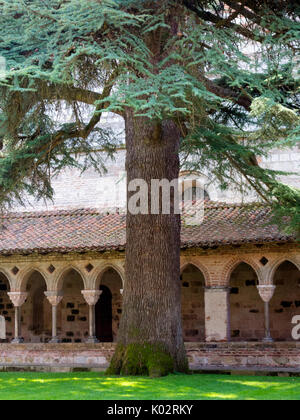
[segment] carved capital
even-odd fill
[[[269,303],[272,298],[274,294],[276,287],[277,286],[271,285],[260,285],[262,286],[257,286],[260,296],[265,303]]]
[[[58,306],[62,300],[63,298],[63,294],[61,293],[49,291],[45,292],[45,295],[52,306]]]
[[[98,290],[84,290],[81,292],[84,297],[85,300],[89,306],[95,306],[97,303],[102,293],[102,291]]]
[[[10,299],[14,306],[15,307],[21,307],[25,302],[28,296],[28,293],[20,292],[8,292],[8,295]]]

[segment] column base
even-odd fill
[[[99,343],[99,340],[95,337],[89,337],[86,341],[86,343],[91,344],[95,344]]]
[[[48,342],[51,344],[56,344],[61,343],[61,341],[58,337],[54,337]]]
[[[11,344],[20,344],[24,343],[24,339],[20,337],[16,338],[14,338],[11,342]]]

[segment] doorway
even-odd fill
[[[100,298],[96,305],[96,335],[97,339],[101,342],[113,342],[112,321],[112,294],[110,290],[107,286],[101,286],[100,289],[102,293]]]

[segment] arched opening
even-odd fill
[[[205,280],[203,274],[198,268],[191,264],[188,264],[183,271],[181,276],[182,294],[182,323],[184,340],[187,342],[194,342],[205,341],[205,311],[204,294]]]
[[[101,286],[100,289],[102,291],[101,298],[96,305],[96,335],[97,339],[101,342],[113,342],[112,317],[112,294],[109,288],[105,286]]]
[[[84,290],[84,283],[80,274],[75,269],[69,269],[63,276],[61,281],[62,285],[63,299],[61,303],[58,307],[57,319],[58,335],[63,343],[80,343],[85,341],[89,335],[89,308],[81,292]]]
[[[100,289],[102,293],[96,307],[96,337],[101,342],[112,342],[116,341],[120,321],[122,312],[122,296],[121,291],[123,288],[122,280],[118,272],[112,268],[108,268],[98,280],[100,284]]]
[[[9,281],[4,274],[0,272],[0,315],[5,318],[6,339],[1,339],[0,337],[0,342],[4,342],[8,341],[13,338],[14,322],[14,309],[13,305],[10,300],[7,293],[10,289]]]
[[[291,333],[293,328],[292,319],[295,315],[300,315],[300,272],[294,264],[288,261],[284,261],[277,269],[274,276],[273,283],[276,287],[273,298],[270,303],[270,324],[272,338],[277,341],[291,341],[292,337]]]
[[[264,304],[258,293],[257,286],[259,282],[256,273],[252,267],[245,263],[240,263],[231,274],[230,283],[230,313],[231,341],[261,341],[264,337]]]
[[[34,343],[44,343],[50,340],[51,334],[51,307],[45,295],[47,288],[46,282],[41,274],[37,271],[33,271],[29,276],[26,283],[26,292],[28,293],[28,297],[22,308],[21,315],[22,335],[25,342]]]

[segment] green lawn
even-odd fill
[[[167,377],[156,379],[143,378],[107,377],[103,374],[92,373],[55,374],[39,373],[0,373],[0,400],[88,400],[155,399],[174,399],[183,400],[187,399],[198,400],[240,400],[287,399],[300,400],[300,378],[289,378],[215,375],[171,375]]]

